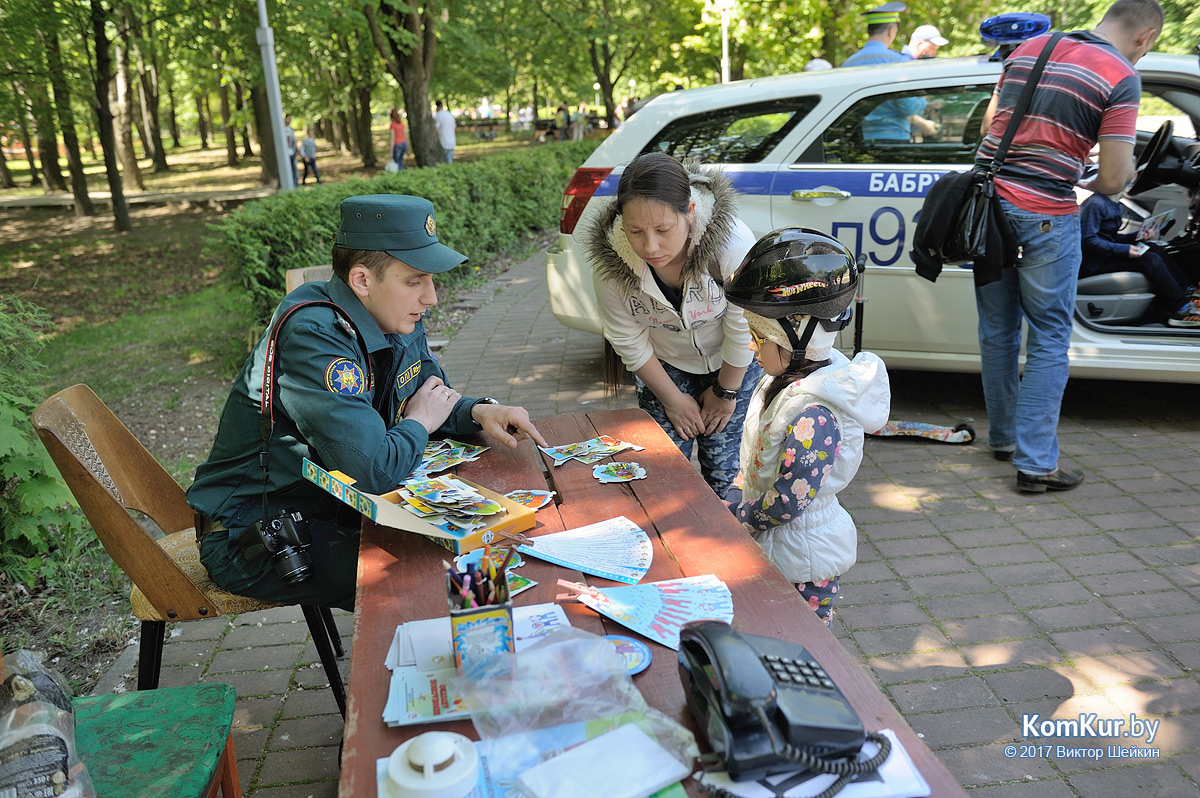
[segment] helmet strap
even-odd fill
[[[802,334],[798,335],[793,325],[785,323],[780,325],[788,338],[791,348],[791,356],[789,370],[799,367],[807,359],[806,354],[807,345],[815,331],[820,320],[810,315]]]

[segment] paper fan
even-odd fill
[[[562,581],[558,583],[579,591],[578,600],[587,606],[637,632],[675,650],[679,649],[679,629],[685,622],[702,619],[714,619],[732,622],[733,608],[731,594],[723,581],[711,574],[663,581],[627,587],[595,588]]]
[[[627,518],[620,516],[609,520],[558,533],[554,533],[534,538],[532,544],[518,546],[518,551],[533,557],[604,578],[632,585],[640,581],[650,566],[653,556],[653,547],[645,532]]]

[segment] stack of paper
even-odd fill
[[[448,439],[442,440],[431,440],[426,445],[421,462],[413,472],[411,478],[420,479],[453,467],[462,463],[476,460],[480,454],[487,451],[489,447],[472,445]]]
[[[601,588],[590,588],[579,594],[578,600],[587,606],[641,634],[678,651],[680,627],[689,620],[714,619],[731,622],[733,618],[732,598],[728,586],[712,574],[701,576],[662,581],[629,587]]]
[[[532,544],[518,546],[518,551],[543,560],[608,579],[629,584],[636,584],[644,576],[652,561],[654,548],[645,532],[627,518],[620,516],[609,520],[558,533],[554,533],[534,538]]]
[[[469,716],[458,689],[449,616],[409,622],[398,626],[384,663],[392,672],[383,718],[390,727],[454,719]],[[556,629],[571,624],[559,605],[548,603],[513,608],[515,651],[520,651]]]
[[[407,480],[398,490],[405,509],[448,532],[465,535],[488,524],[487,517],[502,512],[504,508],[497,502],[486,498],[471,486],[449,475],[438,477]]]
[[[881,733],[890,739],[892,746],[890,754],[874,774],[859,776],[844,786],[838,794],[838,798],[921,798],[932,794],[929,786],[892,730],[884,729]],[[721,790],[734,798],[809,798],[820,795],[836,780],[837,776],[804,771],[798,767],[794,771],[775,774],[756,781],[733,782],[725,771],[712,771],[697,774],[699,784],[704,792]],[[858,757],[861,762],[878,753],[879,746],[872,741],[867,741]]]
[[[582,442],[553,447],[539,447],[539,449],[548,455],[554,460],[555,466],[559,466],[568,461],[574,459],[587,464],[592,464],[623,450],[630,449],[637,451],[643,451],[644,447],[629,443],[606,435],[602,435],[595,438]]]

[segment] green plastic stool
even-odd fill
[[[225,798],[242,798],[231,732],[236,694],[230,685],[215,683],[72,699],[76,720],[76,744],[80,760],[85,764],[99,798],[131,798],[135,796],[166,796],[185,798],[217,796],[218,792]]]

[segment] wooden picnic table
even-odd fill
[[[627,483],[601,484],[592,475],[592,467],[575,461],[556,467],[526,441],[515,451],[494,447],[477,461],[459,466],[456,473],[502,494],[517,489],[555,490],[558,502],[536,512],[537,527],[526,534],[534,536],[570,529],[623,515],[647,531],[654,545],[654,561],[643,582],[715,574],[727,584],[732,594],[736,630],[800,642],[814,655],[847,697],[868,730],[893,729],[936,796],[965,796],[955,779],[910,728],[869,675],[816,616],[647,413],[635,409],[561,415],[535,421],[551,445],[584,441],[602,433],[645,447],[644,451],[625,450],[612,459],[637,462],[647,470],[647,478]],[[398,624],[447,614],[442,563],[449,554],[433,542],[410,533],[384,528],[365,520],[362,536],[339,795],[343,798],[375,798],[376,762],[412,736],[431,729],[456,731],[478,739],[469,720],[390,728],[381,720],[391,674],[383,663]],[[679,677],[676,651],[642,637],[654,655],[650,668],[633,678],[650,705],[695,731]],[[517,605],[554,601],[560,578],[606,588],[617,584],[528,557],[520,573],[540,583],[514,598]],[[564,604],[572,626],[594,633],[641,636],[579,604]],[[688,779],[688,794],[699,795],[694,782]]]

